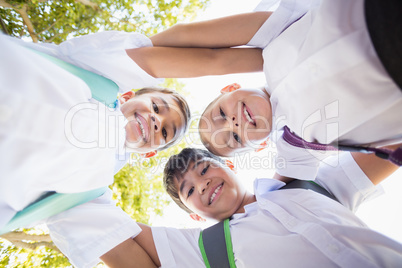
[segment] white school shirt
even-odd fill
[[[300,150],[290,145],[282,139],[282,130],[285,125],[306,141],[316,141],[326,144],[338,141],[346,145],[365,145],[378,146],[402,142],[402,92],[388,75],[382,66],[371,43],[366,27],[362,0],[353,1],[303,0],[283,0],[278,8],[259,30],[248,45],[263,47],[264,69],[273,112],[273,141],[277,143],[278,157],[286,161],[286,166],[277,169],[278,173],[284,176],[295,177],[302,179],[310,179],[315,177],[319,163],[327,154],[310,150]]]
[[[335,168],[327,165],[322,167],[316,180],[331,192],[341,201],[343,205],[311,190],[298,189],[282,190],[275,190],[282,186],[282,182],[269,179],[255,180],[255,191],[257,202],[245,206],[245,213],[235,214],[230,222],[230,228],[235,262],[237,268],[284,267],[398,267],[402,261],[402,245],[395,241],[367,228],[365,224],[352,213],[362,202],[377,195],[381,190],[374,186],[359,168],[349,153],[344,153],[341,158],[340,164]],[[153,236],[158,254],[163,268],[205,267],[198,245],[200,229],[179,229],[159,227],[152,227]]]
[[[88,86],[80,79],[32,51],[36,49],[112,79],[119,85],[121,91],[155,85],[159,81],[147,74],[128,57],[124,49],[152,45],[150,41],[142,35],[116,32],[104,32],[70,40],[60,45],[38,45],[24,42],[15,38],[0,35],[0,191],[0,226],[4,225],[20,210],[27,206],[45,192],[52,191],[63,193],[81,192],[109,185],[114,181],[116,143],[108,138],[117,131],[117,118],[122,116],[120,111],[109,110],[102,104],[93,100]]]

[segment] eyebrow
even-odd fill
[[[176,137],[177,129],[175,124],[173,122],[173,128],[172,126],[173,130],[173,138],[171,139],[174,139]]]
[[[180,190],[179,190],[182,195],[184,195],[183,191],[185,187],[186,183],[186,180],[183,179],[181,184],[180,185]],[[198,161],[193,165],[194,166],[190,169],[193,170],[201,163],[206,161],[203,159]],[[188,171],[187,169],[186,174]]]
[[[162,101],[164,105],[168,111],[170,110],[170,106],[169,105],[165,99],[161,97],[158,97],[160,101]]]
[[[183,191],[185,186],[186,182],[185,180],[182,180],[182,183],[180,185],[180,190],[179,190],[182,195],[184,195]]]

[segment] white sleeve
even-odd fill
[[[132,89],[137,89],[149,86],[153,86],[163,81],[163,79],[157,79],[148,74],[135,63],[126,53],[125,49],[144,47],[149,47],[153,45],[150,39],[143,35],[138,33],[131,33],[120,31],[106,31],[73,38],[64,42],[59,45],[47,44],[37,44],[22,42],[24,45],[51,55],[82,68],[96,73],[112,80],[118,85],[121,92],[125,92]]]
[[[284,140],[281,133],[278,133],[279,138],[276,140],[275,144],[277,151],[277,155],[275,159],[276,172],[280,175],[287,177],[294,178],[302,180],[312,180],[316,177],[320,161],[327,157],[326,153],[319,151],[308,150],[303,148],[299,148],[291,145]]]
[[[346,207],[355,212],[359,206],[361,204],[365,201],[374,198],[383,193],[383,188],[379,185],[375,186],[364,173],[357,164],[349,152],[344,152],[337,156],[330,157],[326,163],[321,163],[315,182],[316,182],[331,193]]]
[[[186,268],[190,267],[195,268],[206,268],[198,245],[198,241],[201,229],[180,229],[161,227],[152,227],[152,233],[157,252],[161,263],[161,268]]]
[[[307,11],[317,5],[321,0],[281,0],[279,6],[261,27],[249,42],[247,45],[261,48],[265,48],[268,44],[278,36],[292,24],[305,14]],[[276,5],[280,1],[276,0],[262,0],[259,4],[253,11],[271,11]]]
[[[77,267],[93,267],[100,262],[100,257],[113,248],[131,237],[136,236],[141,230],[134,220],[132,219],[111,200],[112,193],[109,189],[106,193],[94,200],[61,213],[48,219],[46,222],[50,231],[51,238],[56,245],[69,259],[72,264]]]

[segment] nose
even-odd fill
[[[150,118],[151,120],[151,126],[155,132],[159,132],[161,129],[161,119],[158,115],[154,114],[151,114]]]
[[[237,128],[239,126],[238,122],[235,115],[234,115],[230,118],[232,118],[233,123]]]
[[[208,179],[203,179],[201,180],[200,180],[197,186],[199,193],[200,194],[204,194],[206,190],[207,190],[210,185],[211,181]]]

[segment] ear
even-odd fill
[[[155,150],[145,153],[141,153],[140,156],[143,158],[150,158],[156,155],[157,155],[157,151]]]
[[[230,169],[236,174],[237,172],[233,163],[233,162],[227,159],[225,161],[225,165]]]
[[[259,145],[259,146],[255,151],[255,152],[259,152],[263,150],[268,147],[269,138],[268,138],[263,142]]]
[[[130,99],[134,97],[135,97],[135,92],[131,91],[127,91],[129,92],[126,92],[119,97],[119,103],[122,104],[126,102]]]
[[[221,89],[220,92],[223,94],[232,92],[242,87],[238,84],[236,83],[232,83],[234,84],[231,84]]]
[[[188,214],[190,215],[190,216],[193,220],[201,222],[205,222],[207,220],[197,214],[193,213]]]

